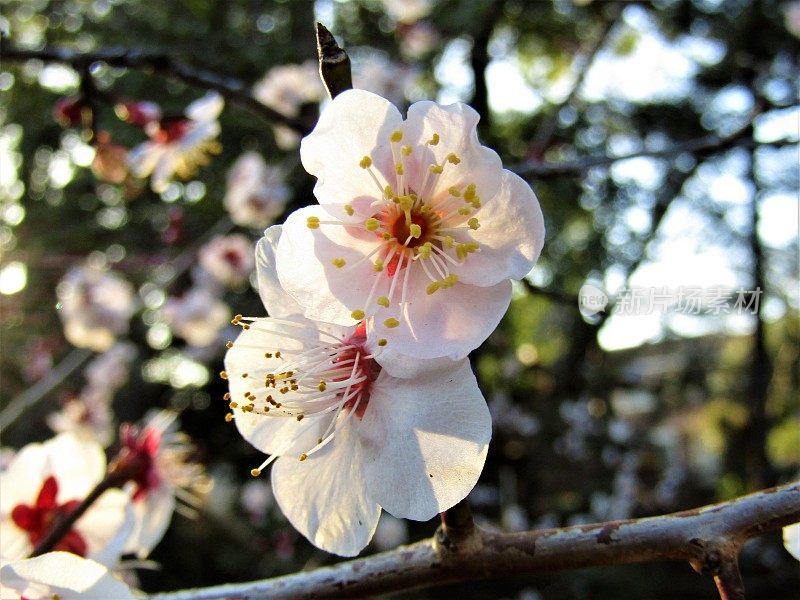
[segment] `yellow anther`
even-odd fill
[[[311,229],[316,229],[319,227],[320,223],[319,218],[315,216],[311,216],[307,218],[307,227]]]
[[[308,457],[309,456],[305,453],[303,453],[299,455],[299,459],[301,462],[306,460]]]
[[[382,235],[383,239],[386,241],[392,239],[392,235],[390,233],[386,232],[385,231]]]
[[[264,354],[265,358],[269,358],[268,359],[273,357],[273,354],[269,352],[265,352]]]
[[[233,346],[234,345],[232,341],[227,341],[225,345],[226,345],[226,348],[231,349]]]
[[[429,284],[426,288],[426,294],[431,295],[441,288],[442,286],[441,282],[435,281]]]
[[[458,213],[463,216],[466,216],[471,214],[472,212],[471,208],[467,207],[463,207],[459,208]]]
[[[377,300],[378,304],[384,307],[389,307],[390,305],[390,299],[386,296],[380,296]]]
[[[231,396],[230,392],[226,392],[223,396],[223,400],[227,401],[230,400]]]
[[[406,145],[401,148],[401,153],[405,156],[407,156],[411,155],[412,151],[412,147],[408,145]]]
[[[383,347],[387,345],[388,341],[384,338],[380,338],[377,342],[378,346]]]
[[[455,197],[459,197],[461,196],[461,192],[456,186],[452,186],[448,188],[448,191],[450,195]]]
[[[465,201],[470,201],[474,199],[476,195],[476,188],[475,184],[469,184],[465,189],[463,193]]]
[[[454,286],[458,281],[458,276],[455,274],[450,274],[442,280],[441,285],[442,283],[442,288],[448,288]]]
[[[391,142],[397,142],[401,141],[403,137],[403,133],[402,130],[396,130],[394,131],[393,131],[390,137]]]
[[[398,327],[400,323],[399,322],[396,318],[391,317],[391,318],[386,319],[383,323],[385,327],[389,328],[393,328]]]
[[[296,418],[296,419],[298,422],[303,420],[304,416],[303,414],[298,414]]]
[[[243,315],[239,314],[236,314],[231,320],[231,324],[236,325],[238,325],[241,320],[243,319]]]
[[[375,263],[374,264],[374,270],[377,272],[381,272],[384,268],[384,261],[381,259],[376,259]],[[384,234],[387,235],[389,234]]]
[[[454,153],[449,153],[446,158],[448,162],[455,165],[459,164],[462,160]]]
[[[429,258],[432,252],[432,246],[431,242],[427,242],[418,248],[418,254],[421,258],[425,259]]]
[[[219,374],[220,378],[224,380],[227,380],[228,378],[228,373],[225,371],[221,371]]]
[[[453,247],[454,243],[454,239],[450,236],[445,236],[444,240],[443,241],[443,245],[448,249]]]
[[[473,217],[469,219],[467,223],[470,229],[475,230],[477,230],[480,226],[480,224],[477,218]]]
[[[238,403],[234,401],[231,401],[229,404],[229,408],[232,409],[234,409],[238,407]]]
[[[281,357],[281,353],[280,351],[276,351],[274,355],[276,359]]]
[[[383,191],[386,198],[390,198],[394,195],[394,191],[390,185],[386,185]]]
[[[380,222],[376,219],[373,217],[371,217],[365,221],[365,228],[369,231],[374,231],[378,229],[380,225]]]
[[[427,141],[428,146],[429,145],[434,145],[432,146],[438,145],[439,141],[440,141],[440,137],[438,133],[434,133],[431,139]]]
[[[466,249],[466,244],[461,243],[456,246],[456,254],[458,259],[463,261],[466,257],[468,253]]]
[[[327,388],[326,382],[322,381],[319,382],[318,388],[320,392],[324,392]]]
[[[476,242],[472,241],[465,244],[466,250],[468,253],[472,253],[477,251],[480,247],[480,244]]]
[[[344,267],[346,263],[345,259],[341,258],[333,258],[331,262],[335,267],[340,268]]]
[[[354,320],[359,321],[361,321],[365,316],[365,314],[363,310],[357,309],[353,311],[352,310],[351,316]]]
[[[411,237],[414,238],[418,238],[421,236],[422,232],[421,226],[415,223],[412,223],[409,227],[409,232]]]
[[[353,216],[354,212],[355,212],[353,207],[349,204],[345,204],[343,208],[344,208],[345,212],[350,216]]]
[[[234,420],[234,416],[233,413],[227,413],[225,416],[225,420],[226,422],[230,422]]]
[[[413,199],[409,196],[405,195],[406,196],[400,196],[398,200],[400,207],[404,212],[409,212],[412,208],[414,203]]]
[[[443,168],[441,165],[435,164],[434,165],[430,165],[429,168],[430,173],[435,174],[440,174],[443,172]]]
[[[401,175],[405,174],[404,173],[404,169],[402,163],[399,163],[395,164],[395,170],[396,174]]]
[[[372,166],[372,158],[366,155],[360,160],[359,165],[361,168],[366,169]]]
[[[474,200],[471,203],[471,204],[475,210],[479,209],[481,207],[481,203],[479,197],[476,196]]]
[[[252,468],[254,469],[251,469],[250,473],[253,477],[257,477],[261,475],[261,470],[257,468]]]

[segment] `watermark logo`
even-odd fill
[[[614,315],[646,315],[656,313],[669,313],[688,315],[704,315],[757,314],[762,293],[760,287],[750,290],[742,288],[736,290],[719,286],[715,287],[681,286],[676,288],[658,287],[631,287],[620,290],[613,302],[609,300],[609,296],[600,288],[591,284],[585,284],[579,291],[579,310],[584,317],[591,318],[610,307],[610,313]]]

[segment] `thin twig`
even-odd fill
[[[728,593],[735,594],[735,574],[730,563],[718,561],[750,538],[800,520],[800,480],[719,504],[663,516],[512,534],[497,534],[474,529],[470,538],[454,546],[440,544],[435,537],[387,552],[319,569],[266,580],[152,595],[149,600],[217,600],[235,598],[243,600],[305,598],[352,598],[463,582],[605,565],[616,565],[669,560],[683,560],[710,566],[710,574],[728,586]],[[733,600],[742,596],[730,595]]]
[[[320,76],[331,98],[335,98],[339,93],[353,88],[350,58],[344,49],[339,46],[331,32],[321,23],[316,23],[316,34]]]
[[[105,63],[110,66],[153,71],[184,82],[192,86],[218,92],[232,103],[240,106],[274,124],[282,124],[304,135],[308,133],[313,125],[301,119],[287,116],[259,102],[249,92],[249,84],[235,78],[208,70],[191,66],[163,53],[157,53],[125,48],[108,48],[87,52],[82,52],[62,47],[47,47],[35,51],[5,46],[2,52],[2,59],[16,61],[35,59],[50,62],[68,64],[80,72],[85,66],[98,62]]]

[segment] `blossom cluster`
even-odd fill
[[[541,250],[544,237],[543,217],[534,193],[522,179],[504,169],[496,153],[478,142],[476,111],[461,103],[445,106],[426,101],[412,104],[405,119],[390,101],[364,90],[348,90],[326,105],[314,130],[300,144],[303,167],[318,179],[313,193],[320,204],[295,211],[282,226],[269,227],[255,249],[258,289],[269,317],[233,317],[242,332],[229,344],[222,376],[229,381],[229,414],[244,438],[269,456],[252,473],[256,476],[272,464],[272,490],[278,505],[294,526],[317,547],[350,557],[365,547],[375,532],[382,508],[395,517],[426,521],[465,498],[481,474],[491,435],[490,414],[466,357],[496,328],[511,300],[511,281],[529,274]]]

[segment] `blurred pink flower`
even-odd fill
[[[227,190],[223,202],[233,222],[238,225],[257,229],[263,229],[274,222],[275,218],[281,215],[292,191],[286,184],[284,171],[280,166],[267,165],[261,156],[254,152],[246,152],[237,159],[228,175]]]
[[[229,287],[236,287],[246,283],[255,266],[253,254],[253,242],[242,234],[234,234],[225,236],[216,236],[199,249],[198,258],[200,265],[218,282]]]
[[[217,340],[221,331],[227,326],[231,316],[229,307],[209,290],[203,287],[196,287],[189,289],[182,297],[172,297],[168,299],[162,311],[162,316],[175,334],[183,338],[190,346],[201,347],[208,347]]]

